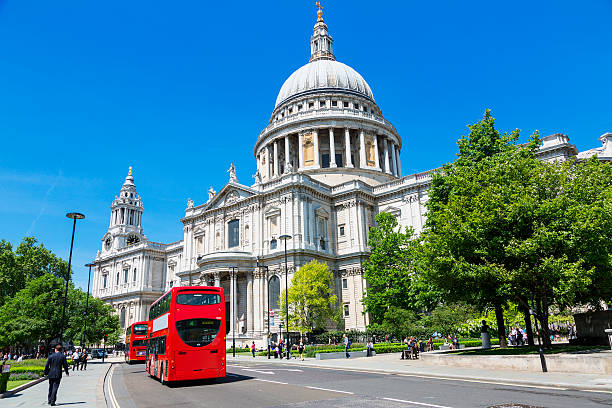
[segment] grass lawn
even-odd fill
[[[499,348],[456,351],[451,352],[452,354],[467,355],[518,355],[539,354],[539,346],[521,346],[519,347],[510,347],[503,349]],[[604,346],[585,346],[562,344],[553,344],[551,349],[544,349],[544,354],[575,353],[595,353],[610,349],[610,347]]]
[[[17,380],[15,381],[8,381],[7,384],[7,390],[10,390],[27,383],[33,380]]]
[[[7,364],[11,365],[11,367],[28,367],[33,366],[44,367],[46,363],[46,359],[26,359],[28,360],[24,360],[21,362],[17,362],[13,360],[8,361]]]

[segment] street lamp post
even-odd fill
[[[535,306],[534,297],[533,293],[530,293],[531,299],[531,313],[534,317],[537,333],[538,331],[539,352],[541,363],[541,367],[543,372],[547,372],[547,366],[545,358],[542,347],[543,339],[541,331],[541,325],[542,324],[538,325],[538,320],[537,316],[535,312]]]
[[[232,308],[232,312],[233,312],[231,317],[232,319],[232,354],[234,358],[235,356],[235,317],[236,313],[235,294],[235,271],[236,267],[231,267],[232,275],[231,284]]]
[[[84,325],[81,342],[81,347],[84,348],[84,337],[86,330],[87,325],[88,309],[88,303],[90,288],[91,268],[91,267],[96,265],[89,263],[84,265],[89,268],[88,279],[88,284],[86,302],[86,307],[85,314]]]
[[[63,344],[63,336],[65,315],[67,300],[67,295],[69,282],[71,274],[71,262],[76,223],[77,219],[84,219],[85,217],[83,214],[75,212],[71,213],[67,213],[65,217],[73,219],[73,226],[69,257],[68,270],[66,278],[63,308],[61,324],[60,333],[60,344],[64,345]]]
[[[287,345],[286,343],[287,351],[287,359],[290,360],[290,351],[291,349],[289,335],[289,325],[288,302],[288,279],[287,256],[287,239],[291,239],[291,235],[280,235],[279,239],[284,241],[284,249],[285,271],[285,295],[286,327],[286,331]]]

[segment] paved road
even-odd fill
[[[567,408],[612,407],[612,393],[572,391],[548,387],[533,387],[428,378],[404,375],[308,367],[281,367],[273,364],[242,362],[228,364],[228,377],[220,380],[178,384],[172,387],[163,386],[157,381],[147,377],[142,366],[117,365],[113,370],[112,381],[114,394],[121,408],[186,407],[301,407],[305,408],[324,407],[377,407],[428,408],[525,407]]]

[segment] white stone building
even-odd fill
[[[289,283],[295,269],[314,259],[327,263],[334,274],[336,292],[341,304],[346,329],[365,329],[369,322],[361,301],[366,286],[361,267],[368,256],[367,236],[377,212],[384,211],[395,215],[402,226],[412,226],[417,233],[422,230],[431,171],[403,176],[400,157],[402,141],[394,126],[383,116],[366,81],[353,68],[336,61],[333,51],[333,40],[319,10],[311,41],[310,61],[293,73],[282,86],[268,125],[259,135],[254,147],[257,168],[254,185],[239,184],[232,164],[228,183],[216,194],[211,186],[208,202],[196,206],[190,199],[181,222],[184,226],[183,240],[169,244],[153,243],[143,234],[142,219],[144,207],[135,187],[131,169],[111,208],[110,224],[95,261],[93,294],[114,306],[123,326],[148,318],[148,306],[173,285],[215,285],[225,288],[229,340],[234,326],[238,345],[253,340],[262,345],[268,329],[268,296],[275,317],[270,319],[270,330],[274,339],[279,331],[277,298],[285,285],[283,235],[288,235],[287,246]],[[565,135],[557,134],[543,138],[541,157],[547,161],[593,155],[612,156],[612,133],[602,136],[603,147],[579,153]],[[235,297],[229,290],[235,279]]]

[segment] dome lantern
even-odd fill
[[[333,53],[333,38],[328,33],[328,28],[323,20],[322,13],[322,7],[318,1],[316,4],[319,8],[317,12],[318,18],[313,30],[313,35],[310,40],[311,50],[311,55],[309,62],[320,60],[335,60],[335,57]]]

